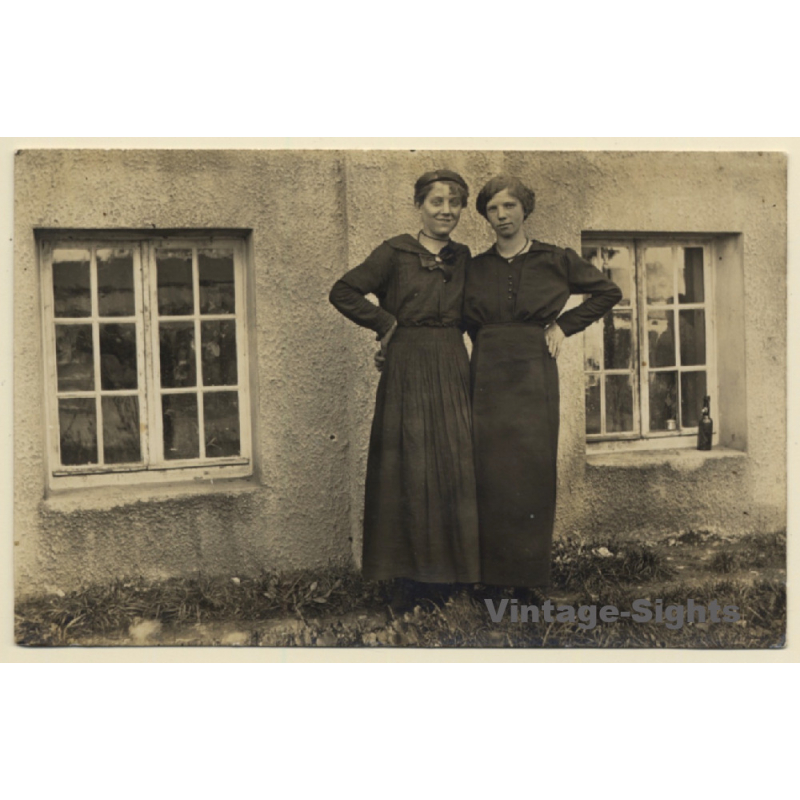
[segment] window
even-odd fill
[[[244,292],[244,240],[219,237],[187,238],[89,237],[80,239],[65,236],[42,238],[41,247],[49,424],[50,485],[61,487],[182,477],[236,477],[251,473],[247,344]]]
[[[712,331],[710,241],[611,238],[601,240],[583,239],[583,257],[605,272],[624,291],[621,303],[585,332],[584,351],[586,425],[587,441],[648,440],[648,444],[672,447],[691,446],[697,432],[704,396],[714,394]]]

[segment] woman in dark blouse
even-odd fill
[[[368,258],[337,281],[330,294],[330,302],[347,318],[376,332],[384,359],[371,432],[366,476],[363,552],[363,575],[369,579],[405,578],[427,583],[476,582],[479,578],[479,550],[469,391],[469,361],[462,334],[461,317],[466,266],[471,255],[467,247],[449,240],[468,197],[467,185],[458,173],[442,170],[424,174],[415,185],[415,205],[419,211],[421,228],[417,235],[404,234],[385,241]],[[380,305],[370,302],[364,295],[376,294]]]
[[[559,383],[556,363],[564,338],[579,332],[603,316],[621,299],[621,290],[597,268],[580,258],[576,252],[529,239],[523,224],[534,208],[535,194],[516,178],[499,175],[488,182],[477,198],[477,208],[494,229],[497,244],[471,261],[465,289],[464,322],[474,343],[471,370],[475,459],[480,529],[481,581],[489,585],[544,588],[550,584],[550,564],[556,497],[556,476],[559,423]],[[589,294],[581,305],[561,314],[570,294]]]

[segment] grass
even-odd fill
[[[163,581],[127,579],[70,592],[30,598],[17,603],[16,632],[17,643],[34,646],[50,645],[130,643],[130,632],[144,621],[153,621],[164,628],[160,643],[169,644],[169,632],[191,630],[199,624],[225,630],[243,629],[247,644],[274,645],[468,647],[637,647],[758,648],[782,646],[786,614],[785,568],[785,533],[763,534],[725,543],[712,533],[692,531],[648,545],[611,538],[587,540],[577,536],[560,539],[554,547],[552,605],[612,605],[623,611],[639,598],[661,599],[664,606],[685,606],[689,598],[703,606],[716,599],[720,606],[736,606],[740,620],[717,624],[707,621],[640,624],[628,618],[590,626],[588,619],[569,618],[566,612],[551,621],[544,619],[546,597],[533,597],[540,612],[538,622],[491,621],[484,598],[500,599],[478,587],[442,588],[365,582],[357,572],[340,570],[322,572],[266,573],[252,579],[200,575]],[[690,577],[680,568],[692,564]],[[214,643],[207,638],[190,643]]]

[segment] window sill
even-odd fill
[[[719,447],[716,447],[709,451],[703,451],[695,449],[664,449],[629,451],[622,450],[608,451],[597,451],[587,454],[587,465],[593,467],[634,468],[640,468],[667,464],[676,469],[696,469],[708,462],[727,459],[742,460],[747,459],[747,454],[742,451]]]
[[[180,481],[164,482],[157,484],[134,484],[61,489],[51,491],[43,500],[44,509],[60,513],[69,513],[74,511],[101,510],[135,505],[141,502],[159,502],[185,499],[194,496],[242,495],[256,492],[260,487],[254,478],[248,478],[207,480],[188,483]]]

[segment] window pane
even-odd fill
[[[236,385],[238,381],[237,372],[236,343],[236,326],[234,320],[201,322],[203,382],[205,386]]]
[[[103,416],[104,461],[108,464],[135,463],[141,462],[139,412],[139,402],[137,397],[133,396],[110,397],[106,396],[101,398],[102,418]]]
[[[164,455],[167,460],[199,458],[198,412],[196,395],[192,394],[162,395],[163,427]]]
[[[649,247],[644,249],[644,258],[646,278],[647,303],[672,303],[674,299],[674,273],[671,247]]]
[[[650,429],[654,431],[673,430],[677,428],[677,372],[667,372],[665,373],[651,373],[649,377]]]
[[[684,310],[679,312],[680,336],[680,351],[681,365],[686,366],[705,365],[706,358],[705,311],[701,309],[696,310]]]
[[[628,307],[631,303],[632,289],[633,263],[631,250],[626,247],[613,248],[604,246],[601,250],[601,263],[597,266],[613,281],[622,289],[623,296],[619,305]]]
[[[675,366],[674,315],[674,311],[649,311],[647,319],[647,328],[649,348],[649,363],[652,368]]]
[[[684,267],[683,272],[679,274],[679,303],[704,303],[703,258],[703,247],[686,247],[684,251]]]
[[[601,433],[601,409],[600,382],[601,378],[598,375],[586,375],[585,395],[586,417],[586,434],[597,434]]]
[[[172,250],[158,249],[156,253],[157,269],[158,304],[159,313],[163,316],[174,315],[186,315],[194,313],[192,269],[192,250]]]
[[[56,343],[58,388],[59,392],[76,391],[93,391],[95,387],[92,332],[92,324],[80,324],[76,325],[56,325]]]
[[[235,312],[234,272],[233,255],[233,250],[217,250],[207,249],[198,251],[200,307],[201,313],[219,314]]]
[[[626,246],[612,247],[584,246],[582,250],[582,257],[604,272],[607,276],[619,286],[623,293],[619,306],[629,306],[631,302],[633,268],[634,264],[631,250]]]
[[[240,446],[238,396],[238,392],[210,392],[204,394],[204,415],[206,446],[206,454],[208,458],[240,455]]]
[[[88,249],[74,249],[56,248],[53,252],[53,273],[54,313],[55,317],[91,317],[90,271],[90,254]]]
[[[605,369],[628,369],[632,367],[632,335],[631,312],[613,313],[604,316],[602,322],[603,330],[605,365]]]
[[[633,392],[632,377],[628,375],[606,375],[606,432],[633,432]]]
[[[161,386],[167,388],[191,387],[196,385],[196,363],[194,337],[194,322],[169,322],[159,324],[160,351],[160,364]]]
[[[138,384],[137,369],[136,334],[136,327],[134,323],[124,324],[100,324],[99,329],[101,368],[101,389],[108,390],[136,389]]]
[[[59,400],[59,424],[61,465],[73,465],[96,464],[97,460],[96,406],[94,398],[72,398]]]
[[[96,251],[97,265],[98,305],[98,312],[100,316],[133,316],[135,312],[133,269],[133,259],[130,250],[122,249],[100,248]]]
[[[685,372],[681,374],[681,427],[688,428],[697,427],[701,416],[703,397],[707,394],[706,385],[706,375],[705,371]]]
[[[594,323],[585,330],[584,337],[584,369],[588,371],[602,369],[603,365],[603,349],[604,321],[598,323]]]

